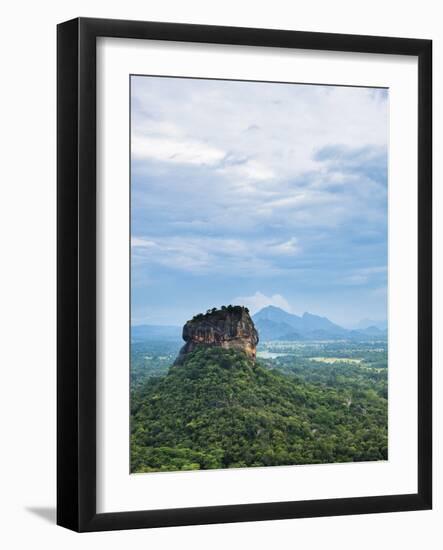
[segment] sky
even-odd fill
[[[324,316],[346,327],[353,327],[362,319],[386,320],[387,311],[387,185],[388,91],[384,89],[142,76],[131,76],[131,324],[181,325],[198,312],[228,304],[242,304],[255,312],[270,304],[299,315],[306,311]]]

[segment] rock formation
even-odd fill
[[[259,341],[258,334],[247,308],[240,306],[222,306],[222,308],[209,310],[206,314],[199,314],[185,324],[183,328],[183,338],[186,343],[180,351],[180,353],[176,360],[175,364],[181,364],[187,354],[191,352],[198,346],[216,346],[228,349],[233,349],[242,351],[255,361],[256,355],[256,347]]]

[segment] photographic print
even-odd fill
[[[254,81],[219,80],[132,75],[130,79],[131,155],[131,194],[130,445],[131,473],[138,473],[381,461],[388,459],[388,380],[387,269],[389,93],[388,89]]]

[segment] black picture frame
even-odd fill
[[[432,194],[432,42],[428,40],[335,34],[152,22],[79,18],[58,24],[57,131],[57,232],[57,349],[57,524],[78,532],[295,518],[431,509],[432,505],[432,212],[431,204]],[[216,506],[191,508],[104,513],[96,513],[96,251],[96,41],[97,37],[109,37],[287,48],[416,56],[418,60],[418,341],[418,490],[416,494]]]

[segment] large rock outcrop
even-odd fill
[[[186,343],[181,350],[174,364],[181,364],[187,354],[191,352],[198,346],[217,346],[222,348],[239,350],[245,352],[251,359],[255,360],[256,356],[256,349],[259,339],[258,334],[247,308],[240,306],[224,306],[220,309],[215,309],[210,310],[205,314],[199,314],[185,324],[183,328],[183,338]]]

